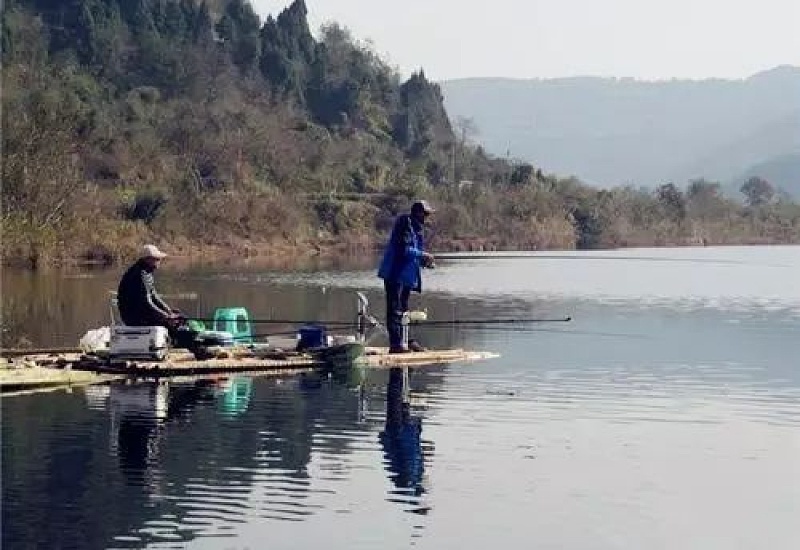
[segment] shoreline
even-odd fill
[[[352,265],[355,259],[369,260],[369,266],[378,261],[384,244],[376,239],[359,239],[360,242],[350,243],[342,241],[310,244],[240,242],[232,246],[228,244],[199,244],[183,243],[158,245],[168,252],[168,265],[179,269],[228,265],[244,265],[276,269],[321,268],[330,268],[342,263]],[[763,246],[799,246],[798,242],[780,242],[770,239],[747,239],[735,242],[704,243],[700,242],[632,243],[626,246],[582,248],[548,247],[540,248],[512,247],[499,247],[484,239],[465,239],[461,240],[448,240],[447,246],[431,247],[432,254],[500,253],[515,254],[552,252],[591,252],[648,249],[671,249],[748,247]],[[55,269],[85,270],[118,268],[136,260],[136,254],[132,253],[117,257],[95,258],[88,254],[62,255],[34,265],[24,258],[15,261],[3,256],[2,268],[24,271],[33,271]]]

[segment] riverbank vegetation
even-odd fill
[[[305,2],[297,0],[278,15],[262,21],[246,0],[7,0],[2,20],[3,78],[2,252],[4,263],[35,265],[76,260],[111,263],[130,256],[145,240],[155,242],[177,254],[202,255],[212,250],[238,256],[344,253],[373,249],[382,242],[394,216],[418,197],[429,198],[438,208],[431,245],[437,250],[584,248],[701,244],[800,243],[800,208],[757,177],[743,184],[741,202],[724,197],[718,184],[702,180],[665,184],[653,190],[631,187],[600,190],[573,179],[547,174],[532,165],[490,155],[474,142],[476,130],[468,120],[451,121],[444,109],[440,89],[420,70],[406,79],[342,27],[329,23],[314,35],[309,27]]]

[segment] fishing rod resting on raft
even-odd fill
[[[555,334],[568,334],[574,336],[600,336],[612,338],[648,339],[647,336],[640,334],[631,334],[615,332],[603,332],[580,330],[576,331],[572,330],[565,330],[550,328],[531,327],[521,326],[490,326],[483,329],[488,331],[511,332],[530,333],[547,332]],[[233,336],[234,341],[248,340],[250,339],[257,340],[260,338],[269,338],[275,336],[297,336],[297,331],[283,331],[279,332],[270,332],[251,334],[248,336]]]
[[[357,323],[353,321],[343,321],[339,320],[335,321],[315,320],[306,320],[256,319],[242,319],[241,322],[245,322],[253,324],[294,325],[317,324],[321,324],[333,326],[353,326]],[[220,321],[218,319],[191,317],[186,317],[187,321],[195,321],[205,323],[212,323]]]
[[[358,311],[355,321],[332,320],[268,319],[241,319],[251,325],[321,325],[339,329],[355,327],[362,336],[369,327],[378,327],[385,331],[386,327],[376,318],[369,313],[369,300],[363,292],[357,292],[358,300]],[[428,320],[426,312],[411,311],[404,314],[403,325],[419,327],[430,326],[475,326],[516,324],[521,325],[539,323],[563,323],[572,321],[571,316],[552,318],[517,318]],[[190,318],[184,317],[188,321],[215,324],[220,320],[216,318],[212,319],[195,317]],[[419,318],[419,314],[423,314],[423,318]]]

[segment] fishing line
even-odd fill
[[[532,255],[495,253],[489,254],[478,254],[443,253],[434,255],[437,260],[471,260],[510,259],[533,260],[539,259],[556,260],[611,260],[634,261],[702,263],[730,265],[753,265],[748,262],[733,260],[720,260],[696,258],[675,258],[653,257],[621,256],[574,255]]]
[[[508,327],[488,326],[484,328],[474,327],[467,327],[471,330],[486,332],[490,331],[497,332],[511,332],[528,333],[543,332],[570,335],[597,336],[636,339],[650,339],[650,336],[625,333],[613,333],[594,331],[568,330],[530,327]]]

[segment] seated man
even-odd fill
[[[166,254],[153,245],[148,244],[144,246],[142,255],[124,274],[119,284],[117,297],[119,313],[124,324],[130,326],[163,326],[167,328],[175,346],[188,348],[195,334],[188,331],[183,326],[185,320],[177,311],[169,307],[156,291],[154,278],[153,274]]]

